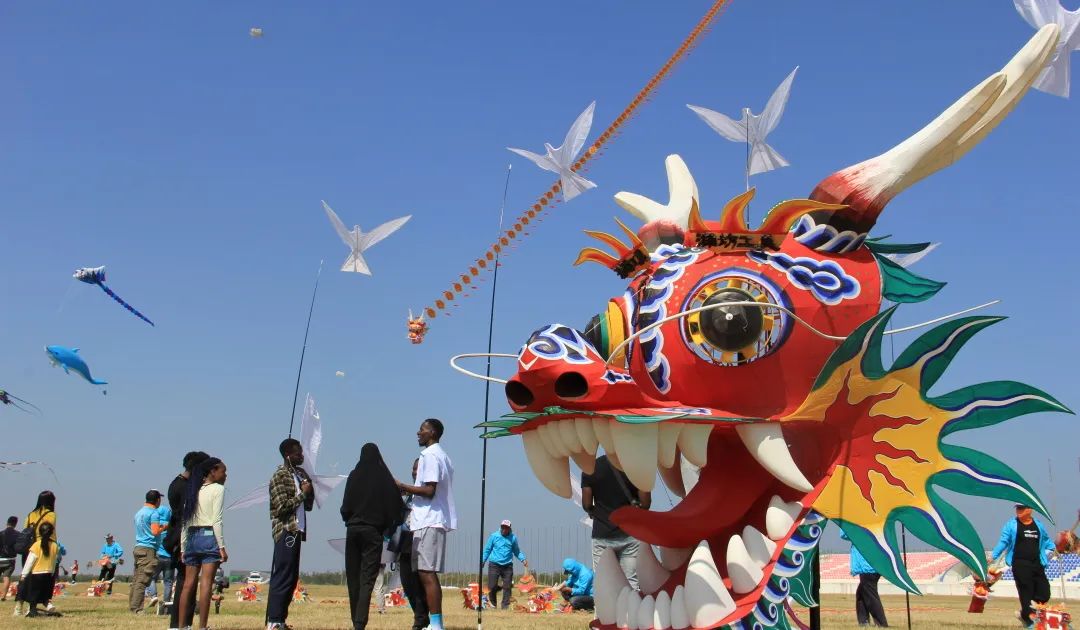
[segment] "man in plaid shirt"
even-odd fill
[[[281,442],[279,449],[283,462],[274,472],[269,483],[271,525],[274,547],[266,614],[267,630],[285,630],[288,611],[299,576],[301,544],[306,538],[306,513],[312,509],[314,502],[314,492],[310,477],[300,466],[304,461],[303,449],[299,441],[291,437]]]

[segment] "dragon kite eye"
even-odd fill
[[[751,362],[772,352],[781,344],[787,333],[790,318],[774,304],[787,306],[780,290],[760,276],[728,270],[705,278],[691,294],[683,310],[703,309],[684,318],[683,336],[689,348],[701,358],[712,363],[727,366],[735,366]]]
[[[756,342],[763,328],[764,317],[760,307],[744,304],[754,298],[748,293],[740,289],[728,288],[713,293],[705,302],[704,306],[718,305],[717,309],[701,312],[700,324],[701,332],[709,343],[725,352],[737,352]],[[735,303],[728,306],[723,306],[727,303]]]

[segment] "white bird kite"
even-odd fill
[[[1070,56],[1073,51],[1080,50],[1080,9],[1073,11],[1066,10],[1058,0],[1014,0],[1014,5],[1024,20],[1037,30],[1048,24],[1057,24],[1061,30],[1055,54],[1033,85],[1035,89],[1051,94],[1068,98],[1070,93]]]
[[[692,110],[710,127],[727,140],[748,144],[750,148],[747,164],[747,177],[790,165],[783,157],[765,142],[767,135],[776,128],[783,114],[793,81],[798,68],[797,66],[775,90],[760,115],[753,114],[749,108],[743,108],[741,120],[735,121],[725,115],[709,109],[693,105],[686,105]]]
[[[574,172],[571,168],[582,149],[591,127],[595,105],[595,100],[579,115],[569,130],[562,145],[554,149],[549,143],[545,143],[546,155],[541,155],[525,150],[507,147],[510,151],[527,158],[541,168],[558,174],[560,178],[560,186],[564,200],[568,201],[585,191],[596,187],[595,183]]]
[[[309,393],[306,398],[301,424],[301,433],[300,440],[305,457],[305,470],[310,471],[309,476],[313,485],[315,505],[320,508],[335,488],[347,479],[347,476],[334,474],[330,475],[316,473],[318,456],[323,440],[320,416],[316,408],[314,400]],[[269,502],[269,485],[264,483],[237,499],[226,508],[227,512]]]
[[[366,233],[362,231],[359,225],[354,226],[352,230],[348,229],[327,203],[323,200],[322,204],[334,228],[342,239],[351,249],[351,253],[343,265],[340,271],[351,272],[356,272],[368,275],[372,275],[362,255],[363,252],[389,236],[403,226],[412,217],[409,215],[389,221]]]

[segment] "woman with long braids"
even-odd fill
[[[46,521],[39,524],[37,531],[37,539],[30,548],[21,573],[22,582],[26,584],[25,599],[29,605],[28,617],[36,617],[43,613],[37,610],[38,605],[45,606],[52,599],[57,565],[61,556],[55,533],[55,525]],[[60,617],[60,613],[47,611],[43,614]]]
[[[224,484],[226,480],[226,466],[219,458],[210,457],[193,469],[188,486],[182,523],[181,548],[185,571],[185,578],[179,604],[179,628],[191,628],[192,610],[191,604],[197,586],[198,596],[199,630],[207,629],[212,591],[212,585],[218,566],[228,559],[222,529],[222,517],[224,509]]]

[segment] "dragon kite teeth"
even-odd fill
[[[666,159],[670,195],[666,204],[622,191],[615,202],[645,223],[636,233],[620,222],[624,239],[593,230],[586,233],[614,251],[584,248],[577,262],[598,262],[628,281],[624,294],[609,299],[583,329],[556,323],[535,329],[515,356],[517,372],[502,382],[512,413],[480,423],[486,439],[519,435],[535,477],[554,495],[572,497],[571,462],[588,473],[601,452],[641,490],[653,490],[656,477],[682,500],[666,513],[623,507],[611,516],[620,528],[643,543],[639,569],[641,592],[631,589],[610,550],[598,562],[595,585],[597,628],[784,628],[787,598],[811,607],[810,570],[824,523],[833,519],[879,574],[906,591],[919,592],[902,561],[894,532],[898,522],[928,544],[948,552],[983,579],[987,570],[981,542],[967,518],[941,496],[940,489],[1025,503],[1046,514],[1037,492],[1007,465],[983,453],[950,443],[954,433],[985,427],[1035,412],[1072,412],[1048,393],[1011,381],[984,383],[936,396],[929,393],[967,342],[1004,318],[969,314],[985,305],[917,325],[924,332],[888,366],[881,357],[884,338],[890,320],[899,306],[932,299],[946,284],[914,274],[907,266],[934,247],[929,243],[899,245],[869,235],[891,198],[971,151],[1016,105],[1056,51],[1059,28],[1053,25],[1041,28],[1002,70],[985,79],[919,132],[880,155],[827,176],[806,198],[776,204],[755,228],[746,219],[753,188],[724,203],[717,221],[704,218],[694,177],[678,155]],[[461,358],[505,356],[489,353],[454,356],[453,368]]]

